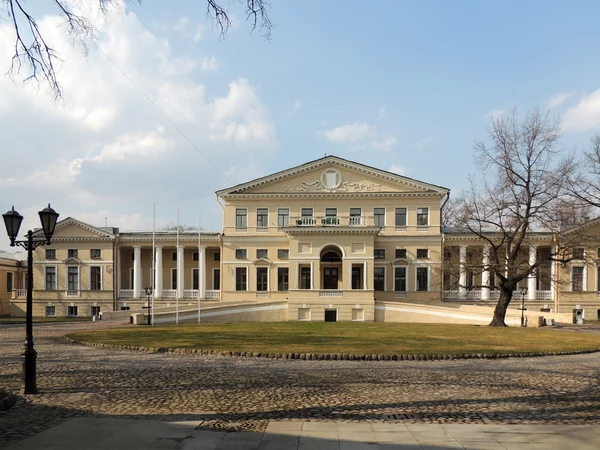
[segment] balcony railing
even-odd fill
[[[369,226],[367,225],[375,226],[374,222],[372,217],[360,216],[302,216],[298,217],[291,217],[288,226],[293,227],[337,227],[360,226]]]
[[[80,291],[78,290],[67,290],[66,292],[66,296],[69,297],[79,297],[80,295]]]
[[[163,289],[162,294],[162,298],[169,298],[169,299],[173,298],[177,298],[177,290],[175,289]]]
[[[197,299],[198,297],[198,290],[196,289],[185,289],[183,293],[183,297],[185,298],[192,299]]]
[[[120,289],[119,292],[119,298],[133,298],[133,289]]]
[[[215,300],[219,300],[220,298],[220,290],[206,290],[205,297],[207,299]]]
[[[343,295],[343,291],[341,290],[320,290],[319,292],[319,296],[322,297],[342,297]]]
[[[15,299],[26,298],[27,292],[27,290],[25,289],[14,289],[12,294],[12,298]]]
[[[544,300],[551,299],[552,299],[552,292],[549,290],[540,290],[536,291],[536,299]]]

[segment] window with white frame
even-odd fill
[[[67,291],[75,291],[79,290],[79,267],[75,266],[67,266]]]
[[[68,306],[68,317],[78,317],[78,306]]]
[[[45,308],[45,316],[48,317],[55,317],[56,315],[56,310],[55,306],[49,305],[48,304]]]
[[[264,228],[264,227],[268,227],[268,209],[266,208],[258,208],[257,211],[257,227]]]
[[[584,252],[585,254],[584,248],[575,248],[573,251],[573,259],[584,259]]]
[[[285,267],[279,267],[278,270],[278,291],[287,291],[289,288],[289,268]]]
[[[383,267],[375,267],[374,270],[374,290],[377,291],[385,291],[385,268]]]
[[[394,290],[399,292],[403,292],[407,291],[407,267],[395,267],[394,274]]]
[[[236,227],[241,228],[246,228],[247,226],[247,209],[238,208],[237,210],[236,208]]]
[[[289,259],[289,249],[278,249],[278,259]]]
[[[235,271],[235,275],[236,291],[246,291],[247,289],[247,267],[236,267]]]
[[[78,249],[68,249],[68,258],[77,258],[78,256]]]
[[[395,258],[400,259],[406,259],[407,257],[407,250],[405,249],[395,249]]]
[[[6,291],[11,293],[14,287],[14,276],[13,272],[7,272],[6,275]]]
[[[90,268],[90,290],[101,290],[102,288],[102,278],[101,280],[102,268],[99,266],[93,266],[91,267]]]
[[[429,225],[429,208],[417,208],[417,226],[425,226]]]
[[[284,227],[289,225],[289,208],[279,208],[278,211],[278,227]]]
[[[374,225],[377,226],[384,227],[385,225],[385,208],[374,208]]]
[[[99,306],[91,306],[91,316],[99,316],[101,311],[101,307]]]
[[[429,283],[429,267],[416,267],[416,291],[428,291],[429,289],[428,283]]]
[[[573,266],[572,269],[571,284],[572,282],[572,291],[584,291],[584,266]]]
[[[57,288],[57,268],[54,266],[49,266],[45,267],[45,289],[48,290],[56,290]]]
[[[257,267],[256,270],[256,291],[267,291],[268,289],[268,268],[266,267]]]
[[[256,252],[256,257],[265,259],[268,258],[268,249],[257,249]]]
[[[425,259],[429,258],[429,250],[427,249],[417,249],[417,258],[421,259]]]
[[[407,208],[403,207],[401,208],[396,208],[395,211],[395,226],[398,227],[406,227],[407,223]]]
[[[235,255],[236,259],[247,259],[247,249],[236,249],[235,251]]]
[[[374,259],[385,259],[386,255],[386,253],[385,249],[374,249]]]
[[[45,258],[48,259],[56,259],[56,249],[45,249]]]
[[[91,249],[90,252],[90,257],[93,259],[100,259],[101,257],[101,249]]]
[[[350,218],[349,221],[349,225],[362,225],[362,209],[360,208],[350,208],[349,211]]]

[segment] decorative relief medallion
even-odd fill
[[[345,192],[378,192],[382,188],[380,184],[369,182],[362,183],[356,182],[349,182],[343,181],[342,175],[339,170],[333,168],[329,168],[322,173],[319,180],[311,182],[302,182],[297,185],[284,185],[286,192]]]

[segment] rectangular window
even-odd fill
[[[75,291],[79,290],[79,269],[80,268],[71,266],[67,268],[67,290],[71,291]]]
[[[122,311],[129,311],[131,309],[130,306],[121,306],[120,309]]]
[[[91,315],[94,316],[99,316],[101,311],[101,307],[99,306],[92,306],[91,309]]]
[[[600,265],[597,269],[597,291],[600,292]]]
[[[90,257],[93,259],[100,259],[101,257],[101,249],[91,249],[90,252]]]
[[[92,266],[94,267],[90,267],[90,290],[101,290],[102,288],[101,271],[101,267],[97,266]]]
[[[374,259],[385,259],[385,249],[374,249]]]
[[[247,249],[236,249],[235,252],[236,259],[247,259]]]
[[[301,270],[301,284],[300,289],[310,289],[311,287],[311,268],[309,267],[302,267]]]
[[[417,225],[420,226],[425,226],[429,225],[428,212],[429,214],[429,208],[417,208]]]
[[[220,253],[219,251],[215,251],[213,254],[213,261],[217,262],[220,261]]]
[[[45,270],[45,289],[48,290],[55,290],[57,289],[56,276],[56,267],[46,267]]]
[[[266,208],[258,208],[257,211],[257,227],[268,227],[268,209]]]
[[[427,267],[417,267],[416,271],[417,283],[416,290],[419,291],[428,291],[428,274],[429,272]]]
[[[198,262],[199,260],[199,252],[193,252],[193,260],[194,262]]]
[[[55,306],[46,306],[45,309],[45,316],[48,317],[55,317],[56,315],[56,313]]]
[[[286,267],[281,267],[279,268],[278,269],[278,291],[287,291],[289,288],[289,269]]]
[[[406,259],[407,257],[407,250],[405,249],[395,249],[395,258],[400,259]]]
[[[268,258],[268,249],[257,249],[256,252],[256,257],[259,258]]]
[[[195,290],[199,289],[199,279],[198,275],[199,273],[199,269],[195,268],[193,269],[192,270],[192,289],[196,289]]]
[[[246,291],[247,289],[247,268],[245,267],[236,267],[236,273],[235,271],[236,277],[235,281],[236,283],[236,291]]]
[[[395,211],[395,226],[400,227],[405,227],[407,224],[407,208],[396,208]]]
[[[56,259],[56,250],[54,249],[46,249],[45,252],[46,259]]]
[[[280,227],[284,227],[289,225],[289,209],[287,208],[279,208],[278,211],[278,226]]]
[[[171,289],[177,289],[177,269],[172,269],[171,272]]]
[[[573,251],[573,259],[584,259],[584,248],[575,248]]]
[[[584,271],[584,267],[572,267],[572,291],[583,291],[584,289],[583,283]]]
[[[213,290],[220,290],[220,270],[221,269],[217,268],[213,270]]]
[[[278,259],[289,259],[289,249],[278,249]]]
[[[177,261],[177,252],[175,251],[176,252],[172,252],[172,261]]]
[[[257,267],[256,270],[256,291],[267,291],[268,289],[268,268],[264,267]]]
[[[350,214],[349,225],[362,225],[362,209],[360,208],[350,208],[349,211]]]
[[[385,208],[374,208],[374,225],[377,226],[384,227],[385,225]]]
[[[78,258],[78,249],[68,249],[68,258]]]
[[[68,306],[68,317],[78,317],[78,306]]]
[[[429,253],[428,249],[417,249],[417,258],[421,259],[422,258],[429,258]]]
[[[13,273],[11,272],[7,272],[6,275],[6,280],[7,292],[12,292],[14,284],[13,279]]]
[[[241,228],[246,228],[247,226],[247,209],[236,209],[236,227]]]
[[[337,208],[326,208],[325,211],[325,216],[328,217],[336,217],[337,215]]]
[[[301,211],[301,216],[304,217],[312,217],[313,215],[313,208],[302,208]]]
[[[406,267],[396,267],[394,275],[395,276],[394,281],[394,290],[401,292],[407,292],[407,274]]]
[[[374,270],[374,290],[377,291],[385,291],[385,268],[383,267],[375,267]]]

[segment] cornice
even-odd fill
[[[422,197],[441,198],[446,194],[423,191],[421,192],[347,192],[343,193],[329,192],[315,192],[271,193],[244,193],[224,194],[220,196],[225,200],[264,198],[349,198],[368,198],[377,197],[381,198],[398,197]]]
[[[284,227],[283,229],[286,233],[291,235],[304,234],[369,234],[376,235],[380,232],[380,227],[350,227],[346,228],[332,227]]]

